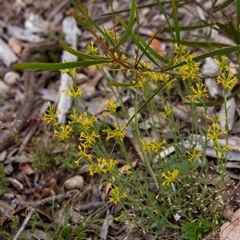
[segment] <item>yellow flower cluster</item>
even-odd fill
[[[93,173],[106,174],[108,172],[112,173],[113,172],[116,165],[117,165],[117,161],[112,159],[106,160],[108,159],[102,158],[97,158],[97,163],[95,164],[91,164],[89,168],[90,174],[92,176],[95,174]]]
[[[56,111],[56,108],[48,102],[48,112],[45,112],[44,115],[43,119],[46,123],[47,121],[47,124],[52,124],[53,126],[57,126],[58,124],[58,122],[56,120],[58,115],[62,113],[61,112],[58,108]]]
[[[57,130],[58,129],[54,129],[54,136],[55,136],[62,140],[68,140],[71,133],[72,131],[73,133],[73,128],[72,130],[71,126],[67,125],[60,125],[59,129]]]
[[[230,90],[230,92],[237,83],[237,77],[232,73],[230,73],[230,67],[228,63],[227,62],[227,58],[226,56],[222,56],[220,61],[214,60],[214,61],[218,66],[219,64],[220,69],[220,73],[217,77],[217,83],[222,85],[225,90]]]
[[[127,197],[127,195],[126,191],[120,190],[119,187],[115,186],[117,187],[114,187],[111,191],[111,197],[109,198],[110,202],[113,202],[116,206],[117,202],[118,204],[122,198]]]
[[[77,110],[73,110],[73,113],[70,114],[71,121],[70,124],[74,124],[73,123],[80,125],[82,129],[86,130],[87,132],[92,126],[93,128],[94,123],[97,122],[97,118],[95,116],[91,116],[87,113],[89,112],[83,112],[78,115],[76,111]]]
[[[205,99],[203,98],[208,97],[208,92],[206,88],[205,83],[204,85],[201,81],[200,83],[196,83],[196,87],[192,86],[190,88],[192,92],[192,94],[188,95],[188,98],[193,102],[196,98],[197,100],[201,99]]]
[[[102,131],[107,133],[107,140],[109,140],[113,138],[117,140],[123,141],[124,138],[126,134],[126,127],[125,125],[121,127],[116,123],[114,125],[115,128],[113,129],[108,128]]]
[[[163,173],[161,175],[165,180],[162,184],[162,186],[169,186],[170,184],[178,179],[179,170],[175,169],[171,172],[172,171],[167,171],[167,174]]]
[[[164,109],[163,118],[166,119],[167,119],[170,114],[171,114],[174,109],[174,107],[170,107],[166,105],[165,104]]]
[[[191,162],[201,156],[203,154],[201,152],[197,152],[196,147],[195,147],[192,152],[186,151],[186,152],[188,155],[188,161]]]
[[[206,115],[205,114],[205,118],[211,121],[212,123],[209,125],[207,133],[207,137],[212,140],[214,145],[213,147],[216,151],[218,153],[217,158],[220,159],[221,159],[224,153],[232,149],[229,145],[221,146],[219,144],[219,140],[220,136],[225,135],[229,134],[228,133],[226,130],[224,131],[221,130],[221,127],[219,121],[222,120],[226,120],[226,117],[220,119],[217,115],[213,116],[212,118]]]
[[[152,141],[151,142],[147,142],[143,139],[141,140],[142,142],[144,151],[150,151],[150,150],[156,153],[163,149],[166,149],[165,144],[166,146],[166,140],[164,139],[163,141],[159,142],[156,141],[156,139],[152,139]]]
[[[112,114],[114,114],[112,115],[116,114],[116,112],[117,108],[121,106],[121,104],[119,103],[115,103],[114,101],[110,100],[108,101],[107,102],[107,106],[106,111],[107,111]]]
[[[61,91],[63,92],[67,95],[65,96],[69,96],[73,98],[73,99],[77,99],[78,97],[82,96],[82,89],[80,87],[76,87],[76,89],[74,89],[74,87],[70,84],[69,83],[68,87],[69,88]]]
[[[95,55],[97,53],[98,49],[97,47],[94,47],[94,43],[92,40],[89,45],[87,47],[88,52],[86,52],[92,55]]]

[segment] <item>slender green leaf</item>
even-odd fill
[[[194,61],[199,61],[203,59],[206,59],[208,57],[212,57],[218,55],[223,55],[231,53],[231,52],[240,51],[240,45],[235,45],[237,46],[233,46],[222,48],[223,49],[214,50],[198,56],[194,58]]]
[[[240,44],[240,30],[239,33],[233,24],[232,21],[227,22],[229,23],[229,27],[233,36],[234,36],[234,39],[237,44]]]
[[[13,64],[14,68],[19,69],[38,70],[51,70],[51,71],[55,70],[59,70],[64,69],[81,67],[92,66],[99,64],[102,64],[107,63],[112,61],[110,60],[92,60],[87,61],[70,62],[60,63],[23,63]]]
[[[135,0],[132,0],[131,7],[130,16],[128,24],[128,28],[127,26],[125,33],[122,36],[118,42],[115,46],[114,49],[118,49],[127,39],[131,33],[133,28],[135,16],[135,12],[136,8]],[[118,19],[120,18],[118,17],[117,17]]]
[[[180,45],[180,32],[178,18],[177,10],[175,0],[172,0],[172,11],[173,11],[172,13],[174,24],[176,36],[177,45]]]
[[[215,8],[214,7],[213,13],[215,13],[216,12],[224,9],[231,5],[235,0],[229,0],[225,1],[221,4],[219,5]]]
[[[137,84],[126,83],[112,82],[108,82],[108,85],[118,87],[131,87],[136,85]]]
[[[159,8],[161,12],[164,16],[165,20],[166,20],[169,27],[170,28],[172,28],[171,24],[169,20],[168,14],[165,9],[163,5],[165,3],[159,0],[157,0],[157,3]],[[171,30],[172,35],[173,34],[173,30]],[[175,29],[174,26],[173,28]]]
[[[216,22],[217,27],[218,25],[219,31],[220,32],[229,37],[229,38],[233,38],[233,34],[229,26],[226,25],[221,23],[222,22]]]
[[[104,37],[105,35],[105,33],[104,32],[95,21],[92,20],[92,18],[89,18],[89,23],[96,28],[98,32],[100,32]],[[73,0],[69,0],[74,7],[80,12],[84,15],[83,6],[77,3],[75,3],[77,2]]]
[[[214,42],[192,41],[182,40],[181,39],[180,44],[187,46],[189,46],[198,48],[202,47],[200,48],[218,48],[227,47],[231,45],[220,43]],[[157,36],[154,38],[156,38],[163,41],[174,43],[176,42],[176,40],[171,38],[166,38],[161,36]]]
[[[200,29],[204,28],[208,26],[212,27],[214,25],[212,24],[203,24],[205,25],[200,25],[184,26],[179,26],[179,31],[189,31],[193,30]],[[175,27],[164,27],[162,30],[162,32],[170,32],[175,31]]]

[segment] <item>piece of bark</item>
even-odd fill
[[[2,40],[2,38],[0,38],[0,43],[1,49],[0,56],[0,60],[2,60],[4,64],[8,67],[12,66],[10,65],[12,64],[20,60],[19,59],[15,54],[14,54],[12,50],[5,41]]]
[[[72,104],[72,99],[70,96],[66,96],[66,93],[62,92],[65,90],[68,90],[69,86],[73,84],[71,77],[66,73],[62,73],[61,76],[59,92],[60,95],[58,104],[58,108],[61,112],[58,116],[58,122],[62,124],[66,123],[66,116],[70,109]],[[71,16],[70,17],[66,17],[63,21],[63,25],[62,30],[66,36],[65,35],[65,40],[67,44],[69,44],[72,48],[76,49],[77,47],[77,39],[78,37],[81,33],[80,29],[77,27],[77,23],[75,19]],[[62,56],[62,61],[73,62],[73,61],[77,61],[77,57],[64,50]]]

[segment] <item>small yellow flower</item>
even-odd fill
[[[114,103],[114,101],[110,100],[108,101],[107,102],[107,109],[106,110],[112,114],[114,115],[116,113],[116,109],[122,105],[119,103]]]
[[[115,125],[114,123],[115,129],[111,129],[109,128],[105,130],[102,131],[105,132],[106,132],[108,136],[107,135],[107,140],[110,140],[111,138],[115,138],[120,140],[121,141],[123,140],[126,134],[126,128],[125,124],[121,129],[118,125],[118,124],[115,123]]]
[[[70,68],[66,69],[62,69],[60,70],[61,74],[67,74],[72,77],[74,77],[76,72],[77,71],[73,68]],[[64,60],[63,62],[68,62]]]
[[[62,140],[67,140],[69,137],[71,132],[73,132],[73,130],[70,125],[61,125],[58,131],[56,128],[54,131],[54,136],[55,136],[61,139]]]
[[[163,118],[166,119],[172,112],[175,108],[173,106],[172,108],[166,105],[165,104],[164,109]]]
[[[70,92],[72,97],[75,99],[78,97],[82,96],[82,90],[79,86],[75,88],[77,89],[74,89],[72,85],[69,86],[69,90]]]
[[[96,134],[95,131],[88,131],[85,133],[86,132],[81,132],[80,135],[79,140],[82,142],[81,145],[87,148],[91,147],[93,143],[95,143],[97,138],[99,138],[99,135]]]
[[[111,30],[107,30],[106,32],[109,38],[113,40],[117,40],[117,42],[120,38],[120,37],[119,33],[115,32]],[[103,37],[104,39],[104,36]]]
[[[176,78],[173,79],[167,83],[166,83],[165,87],[167,87],[165,88],[169,90],[172,89],[172,85],[176,80]]]
[[[49,103],[51,102],[48,102],[49,109],[48,109],[47,113],[44,113],[44,115],[43,119],[46,123],[47,121],[47,124],[53,124],[55,126],[59,125],[58,124],[57,119],[57,115],[58,115],[62,112],[58,109],[56,110],[54,106]]]
[[[122,60],[125,60],[127,58],[125,54],[122,54],[121,57]]]
[[[230,67],[228,63],[227,62],[227,56],[223,55],[222,54],[220,61],[219,61],[215,59],[212,61],[215,63],[219,66],[220,70],[221,73],[230,71]]]
[[[80,114],[79,117],[78,123],[81,125],[84,130],[85,131],[86,131],[92,127],[94,123],[95,121],[96,123],[98,119],[96,118],[98,117],[92,116],[91,118],[87,112],[84,112]]]
[[[79,158],[73,162],[76,162],[74,163],[78,165],[81,159],[85,159],[90,160],[92,159],[92,155],[91,154],[87,154],[86,152],[86,148],[83,146],[80,145],[78,146],[79,150],[77,154]]]
[[[121,199],[125,197],[127,197],[127,193],[124,191],[120,191],[118,187],[114,187],[111,191],[111,198],[110,196],[109,201],[115,204],[115,205],[120,202]]]
[[[126,212],[128,211],[121,211],[120,215],[114,218],[115,221],[120,222],[118,221],[123,221],[126,217],[126,215],[127,217],[129,213]]]
[[[202,83],[196,83],[196,88],[193,86],[190,87],[190,88],[192,92],[192,94],[187,96],[189,97],[188,98],[192,101],[194,101],[196,99],[202,99],[206,97],[208,97],[208,93],[206,92],[208,92],[204,84]]]
[[[89,45],[87,47],[88,53],[95,55],[97,53],[98,49],[97,47],[94,47],[94,43],[92,40]]]
[[[174,60],[176,65],[177,64],[182,62],[186,62],[186,64],[180,66],[174,69],[177,70],[181,73],[183,81],[184,80],[198,80],[201,78],[201,74],[199,73],[199,69],[200,63],[194,61],[195,54],[194,53],[190,53],[190,51],[186,52],[186,47],[181,45],[177,46],[175,44],[176,50],[176,56]]]
[[[219,140],[219,138],[221,135],[225,135],[229,133],[227,131],[223,131],[220,129],[220,125],[212,125],[208,127],[207,137],[213,141],[215,143],[213,144],[218,144]]]
[[[227,152],[233,149],[232,148],[232,147],[228,145],[224,146],[221,146],[217,145],[213,147],[215,148],[214,149],[221,153],[221,154],[225,152]]]
[[[219,126],[219,121],[222,121],[220,120],[225,121],[226,119],[226,117],[220,118],[218,117],[220,116],[215,115],[212,117],[207,116],[209,115],[205,115],[205,118],[211,121],[213,126],[217,126],[215,125]]]
[[[178,179],[178,176],[179,170],[175,169],[171,172],[169,171],[168,170],[167,174],[163,173],[161,175],[164,179],[165,177],[165,181],[162,183],[162,187],[163,186],[167,185],[168,186],[173,182]]]
[[[229,90],[231,91],[235,85],[236,85],[238,80],[236,76],[233,75],[235,74],[230,73],[230,66],[227,62],[227,57],[223,55],[220,60],[221,61],[217,61],[215,58],[214,62],[219,66],[220,70],[220,75],[217,76],[217,83],[222,85],[225,90]]]
[[[79,96],[82,96],[82,89],[79,87],[77,87],[75,91],[74,87],[70,84],[68,85],[68,89],[65,89],[61,91],[64,92],[67,97],[71,96],[72,97],[75,99]]]
[[[226,89],[230,90],[231,91],[236,84],[237,84],[238,80],[236,76],[233,75],[235,74],[229,73],[225,73],[227,74],[222,74],[217,76],[217,82],[218,84],[222,84],[223,88]]]
[[[166,145],[166,140],[164,139],[163,141],[159,142],[156,141],[156,139],[152,139],[152,141],[151,142],[147,142],[143,139],[141,140],[142,142],[144,151],[148,151],[151,150],[156,153],[160,151],[161,149],[165,149],[167,148],[163,145]]]
[[[71,120],[70,124],[76,123],[80,123],[81,122],[79,116],[76,111],[75,108],[72,113],[70,115]]]
[[[193,150],[193,152],[191,153],[188,151],[185,152],[187,153],[189,157],[188,156],[188,161],[191,162],[196,159],[196,158],[201,156],[203,154],[201,152],[197,152],[196,150],[196,146]]]
[[[105,174],[108,172],[110,172],[110,173],[114,171],[115,166],[117,165],[117,161],[112,159],[108,160],[107,160],[104,158],[97,158],[97,164],[91,164],[89,168],[90,173],[88,174],[93,175],[94,173]]]
[[[65,93],[66,97],[70,97],[71,95],[70,91],[68,90],[70,89],[63,89],[62,92]]]

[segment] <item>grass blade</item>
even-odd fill
[[[224,2],[218,6],[213,10],[213,13],[217,13],[216,12],[224,9],[232,4],[235,0],[228,0]]]
[[[202,47],[200,48],[216,48],[229,47],[230,45],[222,43],[215,42],[193,41],[181,40],[180,43],[182,45],[194,47],[198,48]],[[164,41],[174,43],[176,42],[176,40],[171,38],[167,38],[159,36],[157,36],[154,38]]]
[[[178,18],[176,5],[175,0],[172,0],[172,13],[174,24],[174,25],[176,36],[177,45],[180,45],[180,32]]]
[[[240,44],[240,31],[237,31],[237,30],[234,25],[232,21],[227,22],[229,23],[229,27],[233,36],[235,41],[236,41],[237,44]]]
[[[131,33],[133,28],[135,16],[135,12],[136,8],[135,0],[132,0],[131,7],[130,16],[128,24],[128,28],[127,26],[126,31],[122,36],[119,41],[115,46],[114,49],[118,49],[127,39]],[[122,22],[124,21],[118,21],[121,23]],[[121,18],[117,17],[118,19],[118,20]]]
[[[88,61],[80,61],[74,62],[56,63],[22,63],[14,64],[13,67],[17,69],[39,70],[45,70],[52,71],[70,68],[84,67],[89,66],[94,66],[94,65],[106,63],[111,62],[111,60],[90,60]]]

